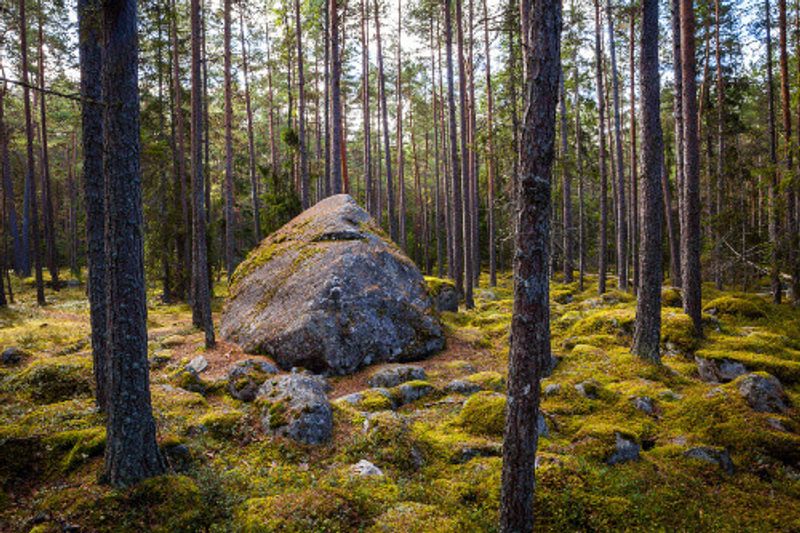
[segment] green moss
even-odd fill
[[[682,353],[686,354],[691,353],[699,347],[699,340],[694,334],[693,322],[689,316],[683,313],[669,312],[664,312],[662,315],[661,338],[662,342],[665,346],[672,345]]]
[[[138,507],[146,507],[149,520],[152,525],[152,531],[166,533],[176,531],[188,531],[200,529],[201,520],[203,516],[202,496],[197,484],[193,479],[183,475],[167,475],[145,480],[133,488],[128,498],[129,504]]]
[[[396,505],[379,516],[367,531],[373,533],[417,532],[422,533],[445,533],[462,531],[457,525],[456,521],[444,511],[434,506],[415,502],[403,502]]]
[[[11,380],[9,388],[39,403],[54,403],[73,398],[91,396],[93,379],[91,358],[84,356],[64,356],[56,358],[42,358],[35,361]]]
[[[393,405],[392,400],[384,394],[375,390],[370,389],[363,391],[363,399],[358,403],[360,409],[367,411],[378,411],[391,409]]]
[[[288,408],[285,401],[276,401],[272,402],[267,402],[267,408],[266,412],[268,413],[270,429],[276,429],[288,424]]]
[[[468,399],[465,403],[459,416],[459,424],[469,432],[478,435],[484,435],[502,436],[505,424],[506,396],[501,394],[486,392],[479,392]]]
[[[444,288],[455,290],[455,284],[452,280],[446,279],[430,276],[425,276],[424,279],[426,284],[427,290],[429,295],[434,297],[439,295]]]
[[[234,437],[238,427],[244,415],[241,411],[235,411],[223,412],[213,411],[200,418],[199,424],[205,427],[212,436],[219,439],[224,439]]]
[[[506,381],[505,376],[496,371],[485,371],[472,374],[464,378],[471,383],[477,384],[484,389],[500,392],[505,391]]]
[[[342,533],[357,530],[362,522],[360,511],[342,492],[330,489],[309,489],[303,491],[247,500],[237,514],[237,529],[246,532],[268,532],[303,533],[315,531],[335,533]]]
[[[718,360],[727,359],[742,363],[747,369],[751,370],[765,371],[777,377],[784,383],[800,383],[800,362],[787,360],[777,357],[769,355],[736,350],[703,349],[697,351],[697,355],[707,359]]]
[[[682,296],[679,290],[674,288],[664,288],[661,295],[662,301],[662,307],[677,308],[681,308],[683,304]]]
[[[703,308],[704,311],[713,315],[731,315],[746,318],[755,319],[764,318],[766,315],[766,302],[760,299],[749,297],[750,298],[729,295],[714,299],[707,303]]]
[[[207,393],[208,385],[197,373],[187,369],[181,368],[173,373],[170,378],[171,384],[182,389],[192,392],[203,394]]]
[[[596,311],[575,323],[570,330],[570,335],[574,336],[602,334],[606,334],[616,336],[630,336],[633,332],[635,317],[635,310],[627,308],[617,308],[611,309]]]
[[[45,438],[45,445],[58,452],[66,452],[59,462],[58,469],[63,472],[69,472],[84,463],[88,459],[102,455],[105,448],[106,438],[105,428],[98,427],[89,429],[66,431]]]

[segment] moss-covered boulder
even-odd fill
[[[324,384],[316,377],[299,374],[289,374],[268,379],[259,389],[257,400],[263,407],[262,418],[262,429],[271,434],[285,436],[305,444],[321,444],[331,439],[333,424],[333,412],[325,392]]]
[[[91,396],[93,378],[91,358],[83,356],[64,356],[55,358],[42,358],[35,361],[11,379],[8,385],[9,388],[29,397],[33,401],[46,404],[58,402],[74,398]]]
[[[729,315],[751,319],[757,319],[766,317],[766,302],[756,297],[742,297],[727,295],[710,301],[703,307],[703,311],[712,315]]]
[[[348,195],[335,195],[324,200],[304,212],[261,243],[237,269],[232,278],[230,296],[222,315],[220,328],[223,338],[238,343],[246,352],[270,355],[283,368],[304,367],[316,372],[347,374],[371,363],[415,360],[428,356],[444,347],[443,333],[420,271]]]
[[[302,533],[315,531],[335,533],[342,533],[350,531],[358,531],[362,518],[360,509],[341,492],[328,489],[309,489],[302,491],[261,498],[254,498],[246,501],[237,515],[237,525],[236,530],[248,532],[269,532]]]
[[[393,533],[398,531],[429,533],[454,533],[461,530],[453,519],[446,513],[434,506],[415,502],[401,502],[380,515],[367,531],[371,533]]]

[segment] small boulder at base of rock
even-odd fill
[[[640,445],[619,433],[620,432],[615,432],[615,450],[607,461],[607,464],[612,465],[631,461],[638,460],[640,456]]]
[[[14,366],[21,363],[31,355],[29,353],[15,346],[11,346],[3,350],[2,354],[0,354],[0,362],[5,366]]]
[[[206,358],[202,355],[198,355],[191,360],[185,367],[187,370],[192,371],[198,374],[203,372],[208,366],[208,362]]]
[[[350,469],[351,473],[360,477],[381,477],[384,475],[383,471],[368,460],[363,459],[351,466]]]
[[[636,397],[632,397],[631,400],[632,405],[638,410],[650,416],[654,416],[656,409],[654,400],[652,398],[645,396],[638,396]]]
[[[371,387],[383,387],[388,388],[393,387],[405,382],[417,380],[425,380],[427,377],[425,370],[420,366],[408,365],[394,365],[379,369],[369,378],[368,383]]]
[[[434,387],[429,383],[425,381],[415,381],[403,383],[391,389],[392,395],[395,399],[395,403],[398,407],[406,404],[411,403],[431,394],[435,391]]]
[[[687,450],[684,454],[685,456],[709,463],[716,464],[725,472],[731,476],[734,472],[734,466],[727,449],[705,446],[698,446]]]
[[[301,374],[289,374],[274,377],[267,380],[259,389],[257,399],[263,403],[262,428],[270,434],[285,436],[305,444],[320,444],[329,440],[332,434],[333,422],[333,413],[322,383],[313,377]]]
[[[788,410],[788,400],[778,379],[771,375],[766,373],[751,373],[742,378],[738,383],[738,391],[755,411],[779,413]]]
[[[574,385],[574,387],[578,393],[585,397],[589,399],[597,399],[599,396],[599,392],[600,386],[596,381],[592,380],[588,380]]]
[[[267,238],[240,264],[232,278],[229,298],[221,317],[220,330],[222,338],[239,344],[246,352],[271,355],[281,368],[303,367],[317,373],[344,375],[373,363],[414,361],[428,356],[444,348],[444,334],[420,272],[416,266],[383,232],[367,213],[348,194],[329,196],[304,212]]]
[[[275,365],[269,362],[255,359],[248,359],[234,364],[229,367],[227,375],[228,383],[228,390],[231,396],[239,400],[249,402],[255,399],[260,386],[270,375],[277,374],[279,371]]]
[[[714,360],[696,356],[695,359],[698,369],[698,374],[703,381],[714,383],[726,383],[747,372],[747,370],[742,363],[728,359]]]
[[[445,392],[467,395],[471,395],[476,393],[482,389],[478,384],[464,380],[456,379],[448,383],[445,387]]]

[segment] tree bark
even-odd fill
[[[561,145],[562,196],[563,254],[563,266],[564,282],[570,284],[573,280],[573,247],[572,232],[573,234],[571,179],[568,157],[568,135],[566,101],[563,73],[559,85],[559,98]]]
[[[681,0],[671,0],[671,29],[673,48],[673,117],[675,125],[675,181],[677,194],[678,212],[678,224],[675,233],[679,246],[677,247],[678,255],[671,257],[671,283],[673,287],[683,287],[682,271],[682,250],[680,244],[682,242],[683,226],[685,219],[684,192],[684,147],[683,106],[683,69],[681,45],[681,31],[680,18]]]
[[[374,0],[374,12],[376,28],[376,36],[379,84],[379,93],[382,123],[383,147],[387,176],[386,185],[388,219],[391,239],[395,242],[399,242],[397,222],[395,213],[396,209],[394,198],[394,189],[391,164],[391,154],[389,140],[388,113],[387,105],[385,71],[384,71],[382,47],[380,17],[381,15],[379,7],[378,0]]]
[[[456,124],[452,44],[452,0],[444,0],[445,18],[446,67],[447,73],[449,126],[450,170],[451,174],[452,204],[452,231],[453,269],[456,287],[458,294],[464,296],[464,249],[459,243],[463,241],[462,186],[462,180]]]
[[[41,306],[45,305],[45,300],[42,268],[38,210],[35,175],[34,144],[34,136],[28,76],[28,50],[27,39],[26,0],[20,0],[20,26],[23,30],[20,33],[21,61],[21,77],[23,84],[23,97],[26,137],[26,191],[28,195],[30,232],[32,236],[32,252],[36,281],[37,304]]]
[[[376,216],[375,201],[374,197],[371,152],[371,127],[369,70],[370,66],[368,37],[369,33],[369,9],[368,0],[360,0],[361,18],[362,72],[362,103],[364,136],[363,149],[364,180],[366,207],[368,212],[374,217]]]
[[[235,268],[235,236],[233,158],[232,122],[233,118],[232,101],[231,46],[231,0],[224,0],[223,8],[224,44],[224,107],[225,167],[224,200],[225,244],[225,266],[229,283]]]
[[[135,0],[122,0],[113,3],[103,2],[102,95],[105,106],[103,114],[103,143],[106,205],[105,246],[107,268],[106,301],[114,303],[107,308],[107,352],[109,356],[109,392],[105,462],[105,480],[115,486],[127,486],[144,478],[164,473],[167,467],[156,442],[156,427],[151,408],[147,354],[147,316],[142,229],[142,182],[140,168],[137,11]]]
[[[632,352],[644,359],[656,363],[660,363],[661,290],[663,276],[662,259],[662,217],[663,213],[661,179],[663,164],[663,139],[660,118],[660,81],[658,51],[658,0],[643,0],[641,13],[642,27],[640,45],[640,83],[643,144],[642,151],[643,159],[641,197],[642,220],[641,237],[641,276],[637,296],[637,309]]]
[[[603,75],[603,60],[601,46],[601,13],[599,0],[595,0],[595,44],[596,88],[598,103],[599,150],[600,196],[600,220],[598,262],[598,293],[603,294],[606,290],[607,260],[607,227],[608,223],[607,216],[607,178],[606,155],[605,106],[605,95]]]
[[[637,130],[636,114],[635,67],[635,9],[630,8],[629,43],[630,69],[630,168],[631,175],[630,184],[630,193],[631,197],[629,217],[630,221],[630,239],[631,243],[629,256],[632,260],[633,280],[633,290],[635,295],[638,291],[640,275],[640,212],[638,187],[639,183],[638,169]]]
[[[619,289],[628,290],[627,249],[627,219],[625,195],[625,182],[621,127],[621,119],[619,97],[619,78],[616,59],[616,50],[614,30],[614,21],[611,0],[606,0],[606,11],[609,39],[609,46],[612,82],[612,93],[614,117],[614,130],[616,177],[616,209],[617,271],[619,279]]]
[[[200,0],[191,0],[192,85],[191,94],[191,153],[192,175],[192,224],[193,252],[192,263],[193,267],[192,286],[192,323],[204,331],[206,348],[212,348],[215,344],[215,336],[210,301],[211,301],[207,252],[204,167],[203,160],[203,91],[201,43],[201,23]]]
[[[544,371],[550,365],[549,281],[548,277],[551,198],[551,179],[555,137],[555,119],[560,71],[561,2],[557,0],[532,0],[531,4],[523,5],[522,16],[530,29],[526,37],[526,104],[521,143],[522,148],[517,209],[514,263],[514,309],[511,328],[511,346],[509,358],[508,405],[503,447],[503,463],[501,493],[500,528],[504,533],[522,533],[534,530],[535,457],[538,438],[537,423],[540,395],[540,381]]]
[[[404,178],[405,156],[403,138],[403,106],[402,81],[402,0],[398,0],[398,30],[397,53],[397,74],[396,95],[397,99],[396,114],[396,124],[397,122],[396,137],[397,176],[398,190],[398,225],[399,239],[398,243],[403,250],[407,252],[406,207],[406,190]]]
[[[251,203],[253,211],[253,228],[255,245],[258,246],[262,239],[260,213],[260,190],[256,168],[256,159],[254,133],[254,125],[250,90],[248,57],[246,39],[245,41],[244,14],[246,8],[246,4],[243,0],[240,6],[240,40],[242,51],[242,74],[244,83],[247,126],[248,150],[248,168],[250,181],[251,195]]]
[[[699,154],[698,122],[697,115],[695,39],[694,0],[680,0],[680,14],[682,77],[683,142],[684,160],[684,208],[681,240],[682,244],[683,309],[692,320],[695,334],[702,337],[701,302],[700,225]]]
[[[43,222],[45,239],[45,247],[47,267],[51,277],[51,283],[54,290],[59,290],[59,276],[55,235],[55,227],[50,172],[46,98],[46,94],[43,90],[39,96],[41,147],[40,171],[41,175],[41,191]],[[42,21],[41,0],[39,4],[38,25],[38,84],[41,89],[45,90],[45,66],[43,20]]]
[[[471,170],[470,149],[468,144],[467,135],[469,128],[467,108],[467,97],[466,66],[464,52],[462,2],[456,1],[455,9],[456,14],[457,47],[459,80],[460,140],[461,153],[463,158],[461,166],[461,186],[463,223],[462,232],[456,233],[457,243],[463,244],[464,278],[464,298],[467,309],[474,308],[473,293],[473,283],[474,279],[473,266],[472,235],[472,207],[470,186],[471,182]]]
[[[306,137],[305,84],[304,62],[300,8],[300,4],[299,0],[295,0],[295,17],[298,73],[298,108],[300,168],[301,202],[303,209],[310,207],[310,181],[308,165],[308,158]]]
[[[4,119],[5,103],[5,98],[7,94],[7,86],[4,81],[0,94],[0,138],[3,142],[0,146],[0,172],[2,172],[2,179],[4,195],[4,208],[6,212],[6,237],[10,232],[13,252],[13,269],[18,275],[22,273],[27,253],[24,249],[20,233],[13,186],[9,150],[9,133]]]
[[[768,200],[769,216],[768,228],[770,245],[770,271],[772,298],[774,303],[779,304],[782,298],[782,287],[780,277],[780,270],[778,250],[780,238],[779,232],[778,193],[779,182],[778,171],[774,85],[771,28],[771,9],[769,0],[764,1],[765,10],[766,40],[767,54],[767,80],[769,153],[771,166],[770,171],[769,196]]]
[[[487,112],[487,143],[486,147],[487,153],[486,157],[487,171],[487,218],[490,286],[495,287],[497,283],[496,237],[494,207],[495,201],[495,160],[493,134],[494,124],[494,103],[491,78],[492,74],[491,65],[489,32],[488,27],[489,14],[487,0],[483,0],[484,18],[483,28],[484,32],[484,52],[485,56]]]
[[[332,194],[338,194],[343,192],[342,158],[343,147],[342,124],[341,79],[341,60],[339,46],[339,23],[338,0],[327,0],[328,4],[330,25],[329,30],[331,70],[331,85],[330,89],[331,105],[332,136],[331,155],[331,166]],[[376,13],[376,19],[380,16]]]

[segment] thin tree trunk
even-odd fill
[[[683,303],[685,312],[693,321],[694,331],[697,336],[702,336],[701,305],[700,220],[699,161],[699,147],[697,111],[695,53],[695,17],[693,0],[680,0],[680,16],[682,67],[682,88],[684,170],[684,220],[681,238],[682,246]]]
[[[102,93],[103,101],[117,105],[105,105],[103,115],[103,143],[106,205],[105,250],[108,269],[106,299],[114,304],[108,306],[107,352],[109,356],[109,394],[105,459],[105,480],[114,486],[127,486],[147,477],[165,473],[166,465],[156,442],[156,427],[151,407],[147,355],[147,314],[143,259],[142,218],[142,179],[140,169],[137,18],[135,0],[121,0],[115,3],[103,3]]]
[[[609,46],[612,82],[612,91],[614,119],[614,131],[615,153],[614,162],[616,166],[616,209],[617,271],[619,278],[619,289],[628,290],[627,250],[628,240],[626,220],[625,180],[621,128],[621,119],[619,97],[619,78],[616,59],[616,50],[614,30],[614,19],[610,0],[606,0],[606,11],[609,39]]]
[[[331,166],[332,194],[339,194],[343,192],[342,159],[343,146],[342,125],[341,78],[341,62],[339,46],[339,27],[338,0],[327,0],[328,4],[330,25],[329,30],[331,70],[331,85],[330,89],[332,130],[331,135],[333,142],[331,148]],[[377,9],[375,18],[378,18]]]
[[[633,288],[634,294],[638,293],[640,274],[640,208],[638,194],[638,186],[639,178],[638,174],[637,147],[636,100],[635,81],[635,9],[630,9],[630,18],[629,54],[630,58],[630,135],[631,139],[630,154],[630,167],[631,174],[630,185],[631,197],[629,217],[631,224],[630,230],[631,252],[627,255],[632,258],[633,280]],[[659,181],[660,179],[660,168],[659,170]]]
[[[721,204],[721,195],[724,170],[725,144],[724,128],[725,124],[724,91],[724,82],[722,72],[721,56],[720,19],[720,0],[715,0],[715,51],[716,73],[717,108],[717,149],[715,185],[717,204],[717,218],[719,219]],[[714,273],[716,288],[722,290],[723,283],[722,272],[723,268],[721,254],[722,238],[719,220],[715,220],[713,224],[714,232]],[[791,142],[791,121],[788,100],[788,84],[786,90],[786,99],[784,103],[784,116],[785,124],[789,124],[786,139]],[[788,67],[784,72],[785,54],[785,34],[782,38],[783,49],[782,62],[782,76],[788,76]],[[792,170],[792,163],[788,162],[788,166],[790,173]],[[785,9],[784,10],[784,34],[785,32]],[[788,155],[791,159],[791,149]],[[785,8],[785,0],[782,1]]]
[[[43,91],[39,96],[40,110],[41,142],[41,161],[40,159],[42,209],[45,240],[46,262],[51,278],[52,289],[58,290],[59,286],[57,254],[55,239],[55,228],[50,173],[46,99],[46,95]],[[39,4],[38,25],[38,84],[41,89],[45,89],[45,69],[43,19],[40,0]]]
[[[566,101],[566,93],[563,73],[559,85],[559,98],[561,143],[562,197],[563,253],[563,266],[564,282],[570,284],[573,280],[573,249],[572,232],[573,234],[571,179],[568,157],[568,137]]]
[[[601,13],[599,0],[595,0],[595,40],[596,72],[596,89],[598,101],[599,149],[599,167],[601,192],[600,193],[600,222],[598,260],[599,267],[598,278],[598,293],[603,294],[606,290],[607,260],[607,179],[606,156],[605,107],[605,94],[603,76],[603,61],[601,47]]]
[[[101,101],[101,81],[102,61],[99,41],[101,28],[97,14],[101,5],[101,0],[79,0],[78,13],[81,38],[80,43],[81,95],[85,99],[82,108],[83,175],[86,216],[87,257],[88,267],[88,293],[90,309],[91,337],[97,406],[103,411],[108,411],[108,370],[107,341],[106,266],[104,232],[106,201],[104,190],[103,136],[103,107],[96,103]]]
[[[467,309],[474,308],[473,293],[473,287],[472,224],[471,189],[470,191],[471,173],[470,152],[467,137],[469,126],[467,112],[467,97],[466,66],[464,54],[464,46],[462,2],[457,1],[455,6],[456,16],[457,45],[459,80],[460,140],[461,153],[463,158],[461,166],[461,186],[463,223],[462,232],[456,233],[457,243],[461,243],[464,248],[464,298]]]
[[[233,159],[232,132],[232,122],[233,118],[232,101],[231,48],[231,0],[224,0],[223,12],[224,18],[224,87],[225,169],[224,198],[225,244],[225,266],[229,283],[235,267],[235,231],[234,208]]]
[[[534,530],[535,457],[538,441],[537,423],[540,397],[540,380],[551,359],[548,275],[552,164],[554,155],[555,119],[560,71],[561,2],[557,0],[536,0],[535,7],[523,2],[522,17],[530,29],[526,36],[526,110],[521,142],[522,150],[516,223],[514,263],[514,310],[512,320],[508,383],[508,404],[503,447],[503,463],[500,508],[500,530],[505,533],[520,533]]]
[[[363,164],[364,168],[365,197],[367,210],[374,218],[376,215],[373,182],[371,154],[370,103],[369,67],[370,69],[368,32],[369,10],[368,0],[360,0],[361,18],[362,70],[362,99],[364,138],[363,146],[364,154]]]
[[[780,238],[779,231],[778,196],[779,181],[778,176],[778,170],[775,107],[771,28],[771,9],[769,0],[765,0],[764,4],[765,10],[767,61],[768,122],[770,174],[769,195],[768,203],[769,215],[768,227],[770,246],[770,271],[772,298],[774,303],[779,304],[782,298],[782,288],[780,278],[780,270],[778,250]]]
[[[680,17],[681,0],[671,0],[671,30],[673,46],[673,117],[675,125],[675,178],[678,208],[678,225],[674,232],[678,242],[681,243],[684,230],[685,215],[684,194],[684,160],[683,91],[683,72]],[[673,287],[683,287],[682,270],[683,259],[681,246],[677,246],[679,254],[671,257],[671,283]],[[673,246],[672,251],[676,251]]]
[[[172,29],[174,104],[175,126],[175,145],[177,166],[176,185],[176,192],[179,196],[179,203],[181,207],[182,225],[177,235],[177,246],[179,251],[181,267],[179,274],[181,294],[186,297],[190,288],[187,283],[191,273],[191,227],[190,212],[188,200],[189,194],[186,172],[184,140],[185,136],[184,120],[179,65],[179,49],[177,31],[177,21],[178,15],[175,0],[172,0]]]
[[[253,225],[254,239],[256,246],[260,243],[262,236],[261,231],[260,208],[260,196],[259,185],[256,170],[256,156],[255,149],[253,116],[251,102],[249,78],[249,70],[247,48],[245,39],[244,16],[244,12],[247,4],[243,1],[240,6],[240,39],[242,51],[242,59],[243,77],[245,93],[245,103],[247,123],[248,151],[248,165],[251,193],[251,200],[253,212]]]
[[[640,47],[640,81],[643,145],[642,201],[641,265],[642,271],[638,290],[636,318],[632,351],[643,359],[656,363],[660,362],[661,294],[663,274],[662,261],[662,223],[663,203],[661,183],[663,164],[663,143],[660,119],[660,81],[658,51],[658,0],[642,0],[642,26]]]
[[[397,175],[399,203],[398,216],[398,225],[399,239],[398,243],[403,250],[407,252],[406,207],[406,191],[404,179],[404,168],[405,158],[403,138],[403,106],[402,81],[402,1],[398,0],[398,30],[397,53],[397,83],[396,87],[397,105],[396,124],[397,122],[396,139]]]
[[[464,249],[459,243],[463,242],[462,186],[461,163],[459,157],[459,149],[457,141],[456,117],[454,87],[452,40],[452,0],[445,0],[444,6],[445,12],[445,33],[448,94],[450,163],[452,198],[452,231],[453,269],[456,287],[458,295],[464,295]]]
[[[300,0],[295,0],[295,17],[298,73],[298,106],[300,173],[301,204],[304,210],[310,207],[310,181],[308,165],[308,158],[306,136],[305,95],[305,81],[301,18],[300,13]]]
[[[576,164],[578,176],[578,206],[579,210],[578,215],[578,251],[579,273],[579,290],[584,291],[585,276],[586,250],[585,205],[585,190],[582,145],[582,130],[580,110],[580,86],[578,74],[577,60],[575,63],[575,102],[574,107],[575,111],[576,149]]]
[[[324,26],[323,30],[324,36],[325,55],[324,64],[324,99],[325,103],[324,120],[325,156],[325,166],[324,171],[325,175],[324,184],[326,197],[331,195],[331,151],[330,126],[330,117],[331,107],[330,92],[331,88],[330,77],[330,9],[326,6],[324,14]]]
[[[45,305],[44,286],[43,282],[38,209],[36,194],[34,147],[34,136],[28,76],[28,60],[27,31],[20,31],[21,59],[21,77],[23,84],[23,96],[26,138],[26,187],[28,194],[30,210],[29,223],[32,236],[32,253],[36,279],[37,304],[41,306]],[[27,29],[26,13],[25,11],[27,0],[20,0],[20,28]]]
[[[2,179],[4,195],[4,209],[6,213],[6,237],[10,233],[13,251],[13,268],[18,275],[22,273],[27,254],[23,247],[22,239],[19,230],[12,177],[9,150],[9,133],[4,119],[5,99],[7,92],[7,87],[4,81],[0,94],[0,170],[2,174]]]
[[[206,230],[205,189],[203,157],[203,96],[201,54],[201,25],[200,0],[191,0],[191,61],[191,157],[192,179],[192,226],[193,252],[192,263],[193,267],[192,286],[192,319],[195,326],[201,328],[205,334],[205,348],[212,348],[215,344],[215,337],[210,302],[211,301],[208,268]],[[249,114],[249,91],[246,100]],[[245,66],[245,79],[247,75]]]
[[[399,242],[399,238],[396,215],[395,216],[396,208],[394,201],[394,188],[392,176],[391,161],[391,155],[389,139],[388,114],[386,92],[386,82],[383,61],[382,46],[380,28],[380,13],[378,0],[374,0],[374,13],[376,28],[377,58],[378,62],[379,86],[379,93],[382,122],[382,131],[384,144],[383,148],[387,175],[386,183],[387,203],[390,234],[391,239],[395,242]]]
[[[274,180],[279,172],[279,146],[277,140],[277,133],[275,130],[275,111],[272,72],[272,66],[270,54],[271,48],[269,37],[269,27],[265,27],[266,39],[266,62],[267,72],[268,94],[269,122],[270,150],[270,157],[271,171]]]
[[[497,269],[496,246],[495,240],[496,236],[494,208],[495,200],[495,162],[493,132],[494,126],[493,109],[494,105],[492,89],[490,47],[488,24],[489,14],[487,0],[483,0],[484,16],[483,26],[484,32],[484,52],[485,56],[487,113],[487,153],[486,157],[487,171],[487,215],[489,259],[489,268],[490,286],[495,288],[497,281]]]

